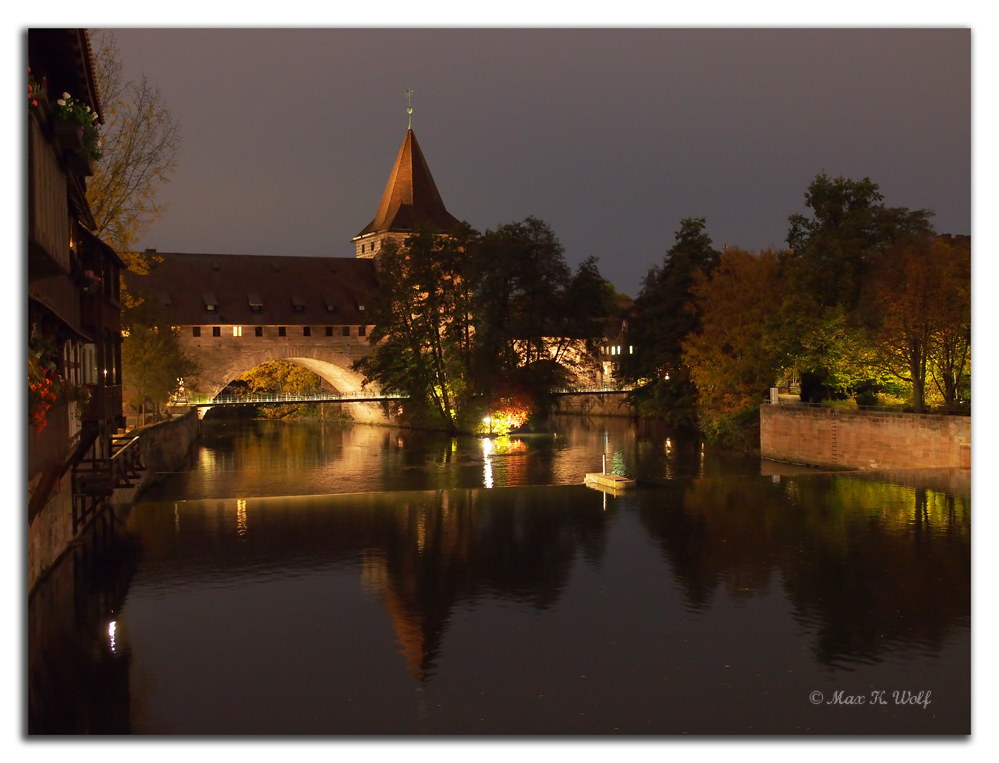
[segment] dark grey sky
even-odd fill
[[[480,230],[534,215],[549,223],[563,242],[571,265],[595,254],[605,277],[634,297],[649,265],[660,262],[682,217],[702,216],[714,241],[753,249],[783,245],[789,213],[803,211],[803,191],[818,172],[875,180],[891,205],[933,209],[939,232],[971,233],[971,33],[968,29],[720,30],[195,30],[119,29],[115,31],[127,76],[145,74],[158,86],[185,134],[177,172],[160,196],[170,208],[141,243],[161,250],[259,254],[353,256],[350,239],[372,219],[406,128],[405,89],[415,89],[413,125],[448,209]]]

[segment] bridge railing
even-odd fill
[[[262,405],[273,404],[399,400],[409,399],[406,395],[391,393],[368,393],[364,392],[344,393],[265,393],[260,392],[241,395],[219,395],[215,397],[202,393],[190,393],[173,401],[178,405],[189,405],[198,406],[254,404]],[[558,395],[593,394],[606,394],[623,393],[633,390],[634,386],[606,386],[566,387],[553,389],[552,393]]]
[[[207,394],[190,393],[174,402],[179,405],[213,405],[258,404],[335,402],[369,401],[407,399],[406,395],[357,392],[355,393],[252,393],[244,395],[220,395],[213,397]]]
[[[634,385],[622,385],[618,386],[612,385],[605,385],[601,386],[577,387],[570,387],[556,388],[551,390],[553,394],[563,395],[584,394],[603,394],[622,393],[629,392],[635,389]]]

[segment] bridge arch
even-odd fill
[[[341,351],[322,344],[296,343],[268,343],[264,346],[250,350],[243,350],[237,354],[214,352],[208,348],[194,354],[202,369],[198,390],[213,399],[231,382],[247,371],[269,362],[283,360],[303,367],[317,374],[332,386],[337,392],[346,394],[359,393],[362,389],[374,393],[378,391],[377,385],[370,384],[364,389],[364,377],[349,368],[354,358]],[[355,421],[373,423],[387,423],[384,407],[377,403],[343,403],[344,408],[352,415]]]

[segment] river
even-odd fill
[[[693,441],[621,419],[564,418],[545,434],[487,440],[381,427],[279,421],[205,422],[203,441],[189,469],[165,476],[130,512],[105,552],[72,552],[33,596],[29,609],[28,723],[31,733],[241,734],[970,734],[970,497],[966,472],[824,473],[715,452]],[[584,472],[600,470],[605,456],[608,471],[637,478],[637,489],[616,497],[581,485]]]

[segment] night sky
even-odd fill
[[[170,207],[140,243],[164,251],[260,254],[354,256],[350,240],[372,219],[407,127],[405,89],[413,88],[413,126],[449,211],[481,231],[533,215],[552,225],[572,266],[591,254],[619,290],[635,296],[650,265],[661,262],[682,217],[704,217],[714,243],[755,249],[783,246],[789,214],[804,211],[803,192],[818,172],[878,182],[888,205],[933,209],[938,232],[971,233],[971,31],[958,29],[497,29],[115,30],[127,77],[149,76],[181,124],[184,139],[177,171],[160,196]]]

